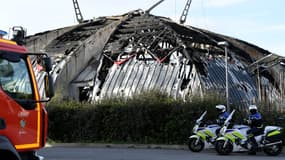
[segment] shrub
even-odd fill
[[[139,95],[134,95],[132,98],[126,99],[118,97],[104,100],[95,104],[88,104],[71,101],[67,102],[54,101],[48,105],[49,119],[49,138],[57,142],[90,142],[135,143],[177,144],[184,144],[191,133],[195,121],[203,111],[208,110],[207,120],[215,120],[216,116],[215,105],[224,102],[219,97],[212,95],[203,98],[199,97],[192,98],[186,101],[176,100],[164,94],[153,91],[148,93],[143,93]],[[234,117],[240,117],[243,113],[237,111]]]

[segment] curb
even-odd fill
[[[78,147],[95,148],[127,148],[144,149],[165,149],[182,150],[188,150],[187,146],[185,145],[167,145],[149,144],[111,144],[113,143],[108,144],[92,143],[56,143],[52,144],[48,143],[45,146],[45,148],[56,147],[68,147],[72,148],[73,147]]]
[[[189,150],[187,146],[185,145],[168,145],[150,144],[115,144],[109,143],[105,144],[101,143],[51,143],[53,144],[47,143],[45,146],[45,148],[58,147],[62,147],[71,148],[75,147],[90,148],[125,148],[144,149],[160,149],[179,150]],[[284,145],[282,153],[285,153],[285,147]]]

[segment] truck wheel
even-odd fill
[[[271,156],[275,156],[279,155],[282,151],[282,144],[274,144],[276,145],[269,146],[264,148],[263,150],[267,155]]]
[[[0,154],[1,160],[19,160],[13,153],[6,151],[0,151]]]
[[[215,148],[218,154],[222,155],[226,155],[230,154],[233,150],[233,145],[229,142],[228,141],[226,145],[225,146],[226,141],[222,140],[220,140],[216,142]]]
[[[204,143],[200,138],[197,143],[197,138],[190,138],[188,142],[188,148],[193,152],[199,152],[203,150],[204,148]]]
[[[30,151],[26,152],[21,152],[20,155],[22,160],[43,160],[44,158],[44,157],[37,155],[38,154],[34,151]]]

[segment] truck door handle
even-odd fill
[[[6,124],[4,119],[0,118],[0,130],[2,130],[6,128]]]

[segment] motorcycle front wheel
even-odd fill
[[[190,138],[188,142],[188,146],[189,150],[191,150],[193,152],[199,152],[203,150],[204,149],[204,145],[205,145],[203,141],[200,139],[199,140],[196,138]]]
[[[276,145],[269,146],[264,148],[263,150],[267,155],[271,156],[275,156],[279,155],[282,151],[282,146],[283,148],[282,144],[274,144]]]
[[[216,150],[218,154],[222,155],[226,155],[230,154],[233,150],[233,145],[229,142],[227,142],[223,140],[220,140],[216,142],[215,147]]]

